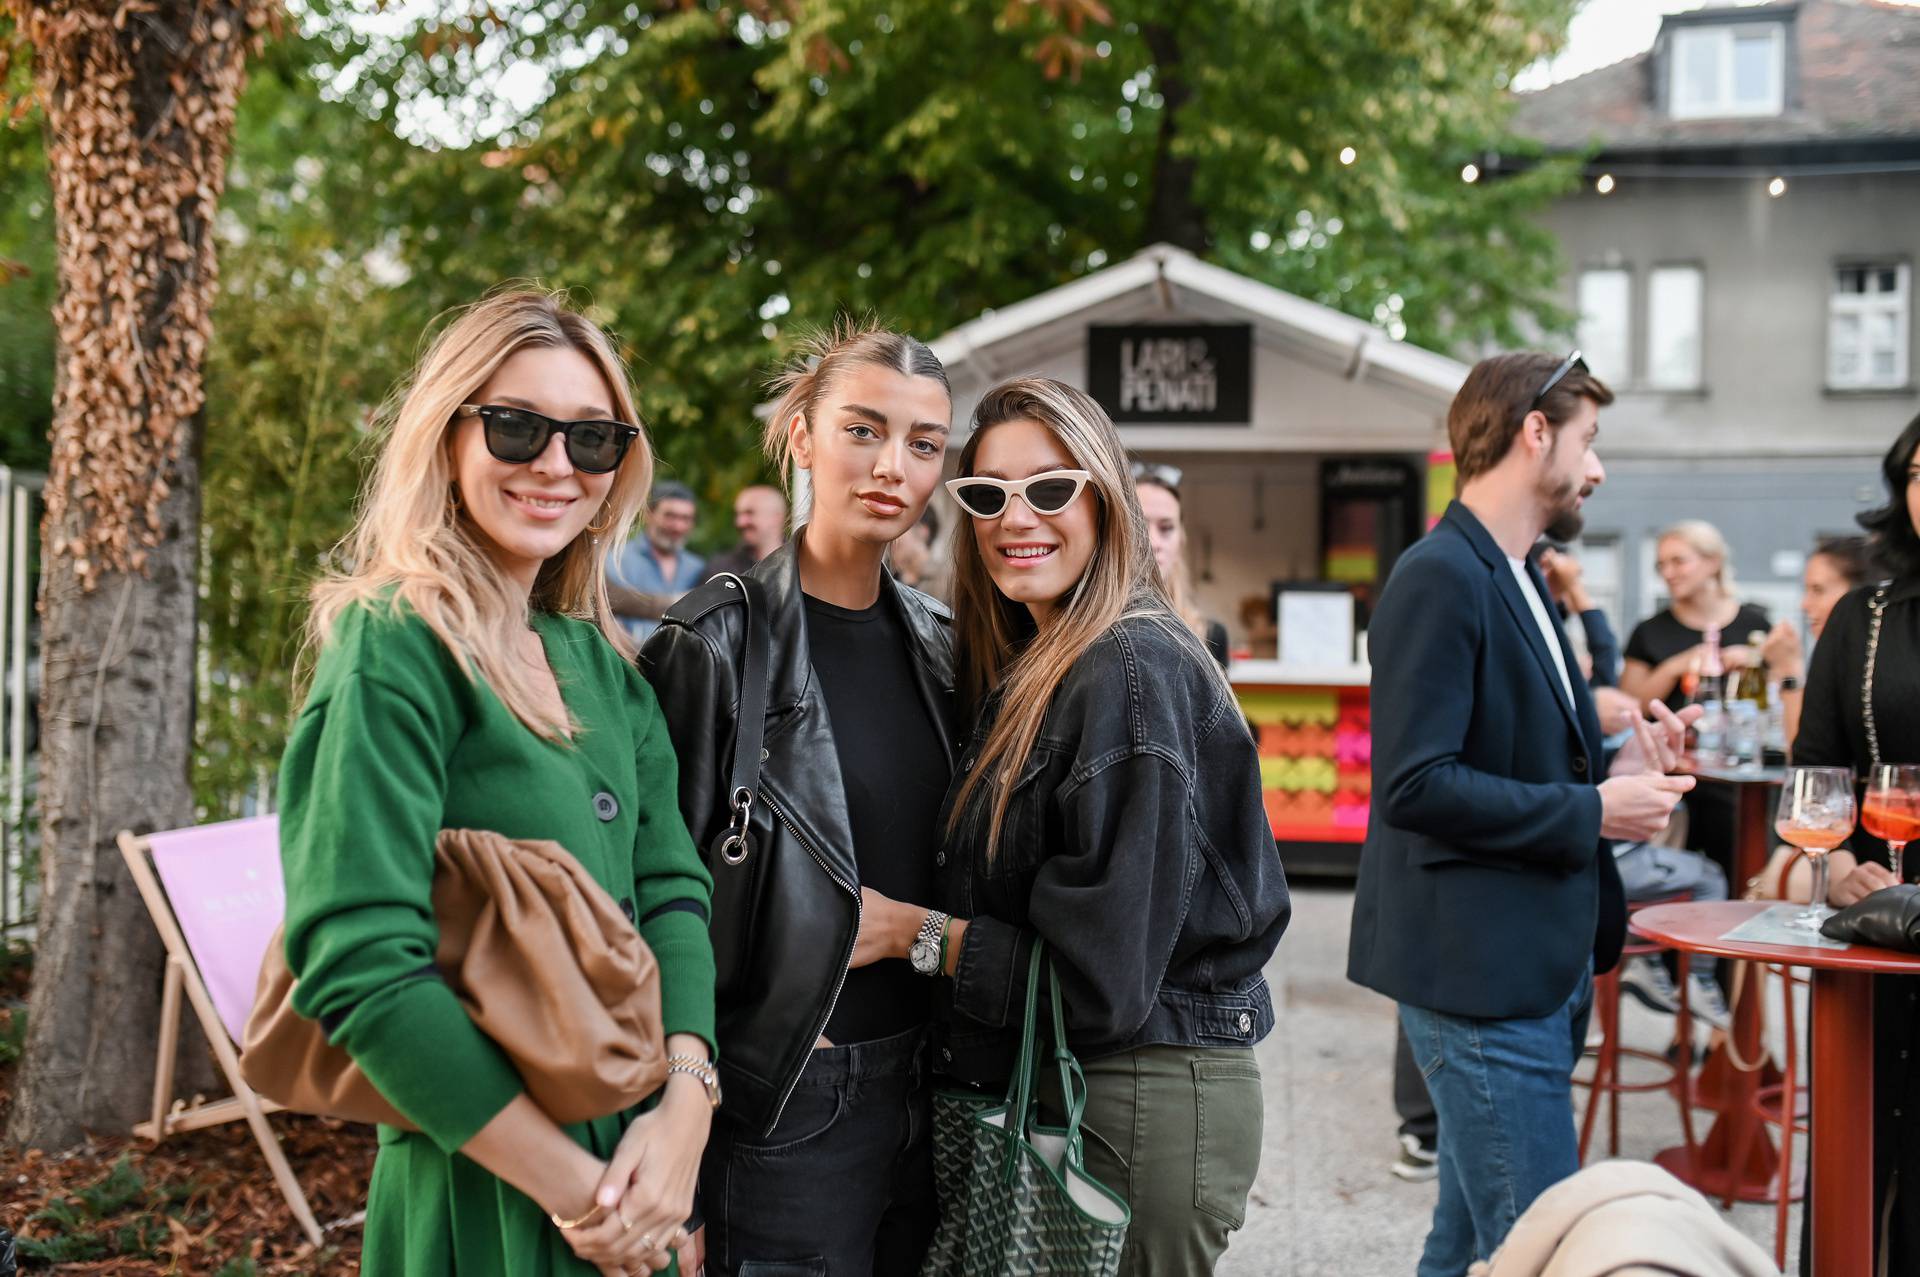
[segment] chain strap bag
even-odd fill
[[[1118,1272],[1131,1212],[1123,1199],[1087,1173],[1081,1127],[1087,1096],[1085,1076],[1067,1044],[1057,972],[1036,939],[1030,956],[1021,1047],[1004,1097],[998,1100],[972,1092],[939,1090],[933,1100],[934,1178],[941,1218],[920,1277],[1025,1277],[1031,1273],[1062,1277],[1113,1277]],[[1054,1052],[1066,1117],[1065,1126],[1047,1126],[1036,1121],[1034,1085],[1039,1066],[1036,1034],[1040,972],[1044,961],[1048,973]]]

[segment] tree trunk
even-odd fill
[[[214,290],[213,226],[245,63],[273,11],[264,0],[220,0],[145,6],[102,0],[9,0],[34,55],[36,87],[46,114],[59,246],[58,357],[42,568],[42,895],[28,1037],[8,1135],[18,1143],[57,1148],[74,1145],[90,1130],[121,1134],[149,1106],[164,950],[114,843],[121,828],[143,832],[190,824],[199,518],[198,436],[204,399],[201,376]]]
[[[1175,154],[1174,140],[1178,134],[1181,113],[1194,94],[1185,73],[1178,31],[1168,23],[1143,23],[1140,31],[1155,61],[1155,88],[1163,100],[1151,178],[1145,237],[1146,244],[1168,243],[1203,256],[1212,246],[1204,212],[1195,200],[1196,161]]]

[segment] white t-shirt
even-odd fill
[[[1569,706],[1576,704],[1565,657],[1560,642],[1560,629],[1557,620],[1547,607],[1533,584],[1524,559],[1507,556],[1509,564],[1526,599],[1559,675]]]

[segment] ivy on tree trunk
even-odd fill
[[[195,5],[8,0],[33,61],[36,96],[45,115],[57,237],[56,366],[42,574],[42,897],[30,1025],[9,1134],[15,1141],[46,1148],[73,1145],[89,1130],[122,1131],[149,1106],[164,951],[114,844],[119,830],[149,831],[189,824],[199,530],[198,438],[204,403],[202,373],[215,288],[214,224],[246,61],[277,10],[268,0],[205,0]]]

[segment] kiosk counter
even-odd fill
[[[1278,661],[1234,661],[1228,675],[1258,743],[1265,808],[1289,873],[1353,875],[1366,832],[1371,787],[1369,666],[1309,666]]]

